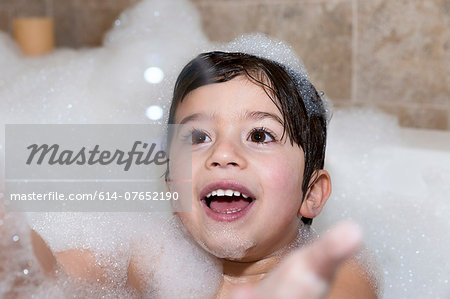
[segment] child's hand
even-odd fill
[[[293,298],[300,299],[323,298],[326,294],[333,277],[333,275],[339,265],[345,260],[354,254],[362,244],[362,234],[357,225],[350,222],[346,222],[337,225],[322,237],[311,245],[294,252],[280,263],[264,280],[255,286],[237,289],[232,298],[237,299],[286,299]]]

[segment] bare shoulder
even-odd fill
[[[104,269],[97,263],[95,255],[90,250],[74,249],[56,252],[52,252],[49,247],[39,234],[33,230],[31,232],[31,238],[33,250],[37,260],[48,275],[53,275],[55,269],[60,268],[69,276],[73,278],[93,279],[96,281],[100,281],[104,279]]]
[[[377,284],[374,277],[370,275],[357,259],[353,258],[345,263],[337,270],[336,275],[329,294],[327,298],[332,299],[356,298],[360,299],[361,298],[374,299],[378,298],[376,287]]]
[[[35,256],[45,273],[49,275],[53,275],[53,270],[56,269],[57,263],[56,259],[52,252],[46,243],[39,234],[35,231],[31,229],[31,241],[33,252]]]
[[[106,281],[106,276],[104,275],[106,270],[103,264],[98,263],[95,254],[89,250],[81,249],[71,249],[57,252],[53,252],[39,234],[35,231],[31,229],[31,239],[33,251],[37,260],[47,275],[54,275],[54,270],[61,269],[70,277],[75,278],[87,279],[93,281],[101,282],[101,283]]]
[[[146,287],[146,282],[144,278],[144,274],[142,270],[142,262],[140,257],[136,255],[132,255],[128,266],[127,273],[127,286],[132,288],[136,290],[141,295]]]
[[[156,270],[162,268],[161,261],[159,255],[151,254],[146,250],[137,246],[136,246],[131,249],[132,253],[128,266],[127,271],[127,286],[134,290],[143,297],[148,297],[154,288],[154,286],[152,285]]]
[[[64,250],[66,251],[56,252],[55,254],[58,264],[62,267],[66,274],[73,278],[95,279],[97,281],[103,278],[103,268],[96,263],[96,259],[94,254],[88,250],[76,249]]]

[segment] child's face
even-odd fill
[[[298,214],[302,197],[302,185],[304,166],[304,152],[297,144],[292,145],[285,137],[280,141],[283,132],[282,115],[263,89],[243,77],[237,77],[227,82],[212,84],[200,87],[189,93],[179,105],[175,115],[175,122],[188,124],[193,127],[192,164],[192,211],[178,214],[188,232],[205,248],[218,257],[248,261],[264,257],[286,246],[296,238],[300,221]],[[232,196],[210,197],[211,203],[206,199],[206,195],[217,189],[239,191],[241,196]],[[244,199],[242,193],[250,197]]]

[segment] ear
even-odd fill
[[[329,173],[325,170],[318,170],[312,174],[310,181],[308,189],[303,202],[299,210],[299,214],[304,217],[309,218],[313,218],[317,216],[321,211],[323,207],[327,201],[331,193],[331,179]]]

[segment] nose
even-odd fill
[[[221,168],[239,168],[243,169],[247,166],[247,162],[244,156],[243,157],[243,152],[238,145],[226,140],[222,140],[215,143],[210,150],[211,151],[206,161],[206,166],[208,169]]]

